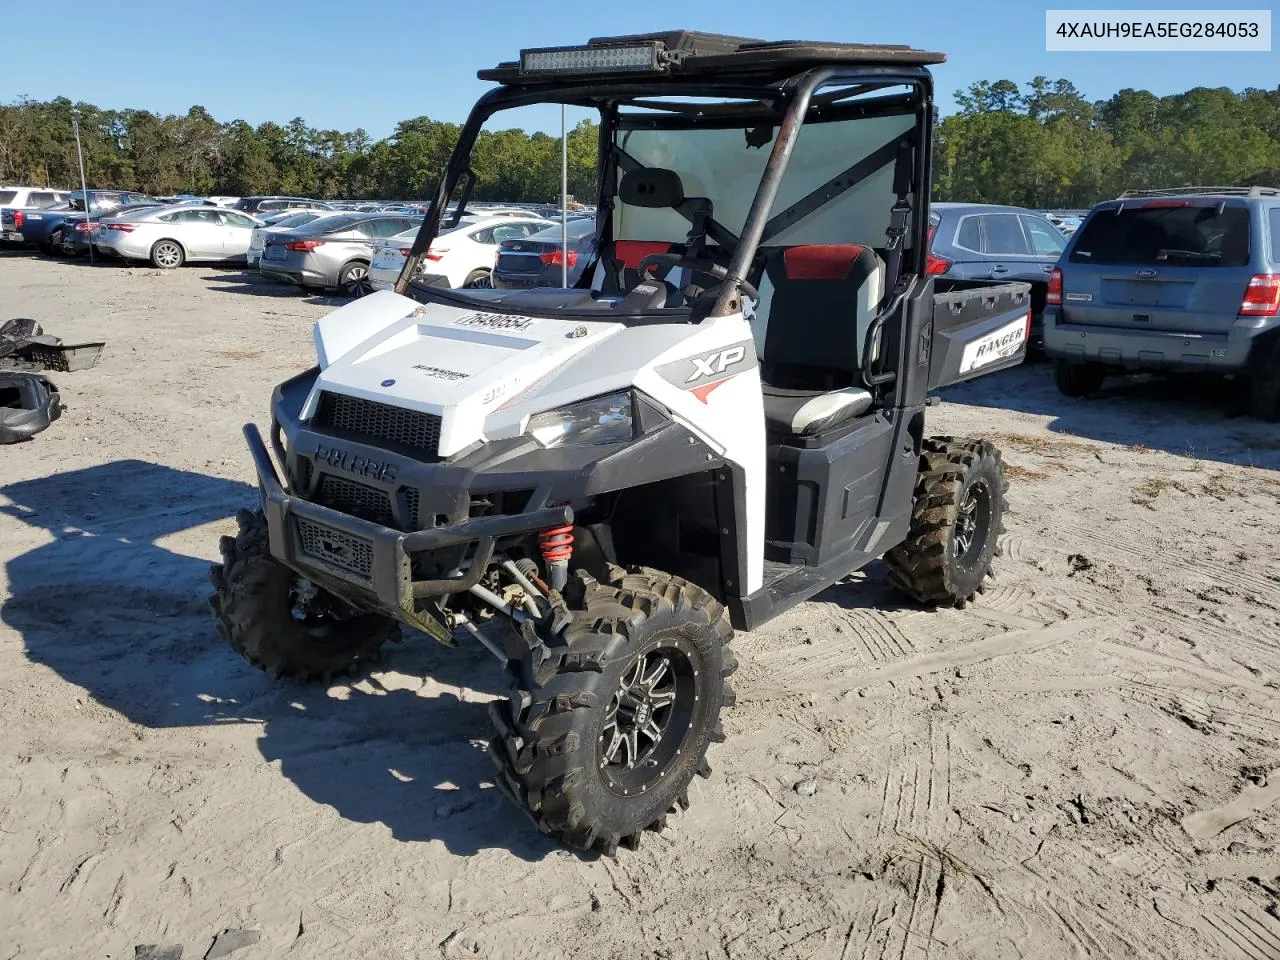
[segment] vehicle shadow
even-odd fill
[[[193,547],[192,529],[230,516],[257,498],[251,485],[132,459],[0,487],[0,521],[12,528],[14,519],[46,534],[13,539],[38,544],[8,560],[4,568],[9,598],[0,609],[0,619],[21,636],[29,660],[47,667],[69,683],[68,701],[83,695],[137,724],[155,729],[247,723],[261,728],[257,744],[265,761],[279,761],[281,772],[307,797],[356,822],[383,822],[396,838],[407,841],[439,840],[459,856],[498,847],[532,861],[554,850],[492,787],[493,768],[483,749],[488,736],[486,700],[501,693],[502,675],[487,653],[474,649],[448,650],[415,633],[389,652],[388,667],[366,678],[325,688],[277,682],[242,662],[219,637],[207,605],[209,560],[182,552]],[[198,543],[194,549],[211,554],[214,544]]]
[[[830,603],[849,611],[862,610],[872,610],[880,612],[918,611],[927,608],[907,597],[890,582],[882,560],[877,560],[866,567],[853,573],[814,596],[813,601]]]
[[[329,293],[317,290],[305,290],[291,283],[273,281],[263,277],[254,270],[242,267],[230,268],[224,273],[201,277],[212,285],[208,288],[218,292],[242,295],[298,299],[315,305],[337,307],[351,303],[350,298],[335,292]]]
[[[1238,385],[1219,377],[1162,377],[1131,375],[1107,379],[1101,392],[1089,398],[1067,398],[1058,392],[1049,365],[1023,365],[940,390],[942,399],[959,404],[1008,410],[1051,418],[1047,424],[1048,430],[1075,437],[1161,451],[1184,457],[1280,470],[1280,425],[1258,421],[1243,415]]]

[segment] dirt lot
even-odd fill
[[[1280,429],[1225,413],[1219,389],[1124,381],[1089,403],[1060,400],[1040,364],[955,390],[932,414],[931,430],[993,437],[1011,465],[1009,533],[996,587],[971,610],[929,613],[899,600],[876,566],[753,634],[737,638],[739,702],[690,810],[634,853],[587,861],[542,839],[491,787],[484,702],[498,693],[498,673],[483,650],[446,651],[421,638],[397,647],[371,678],[326,689],[277,686],[223,649],[206,608],[207,568],[235,510],[255,498],[239,425],[263,417],[272,385],[311,362],[310,323],[333,305],[199,266],[173,274],[0,255],[0,319],[30,315],[63,338],[109,341],[99,368],[61,378],[71,410],[44,435],[0,454],[0,960],[178,956],[137,945],[182,946],[182,956],[380,958],[981,958],[1277,958],[1280,947]]]

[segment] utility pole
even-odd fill
[[[82,194],[85,207],[85,222],[90,235],[89,252],[91,266],[94,261],[93,248],[91,240],[92,226],[90,207],[90,200],[88,194],[78,120],[73,112],[72,117],[72,125],[76,143],[79,169],[82,188]]]
[[[562,206],[561,214],[562,240],[561,260],[562,270],[562,287],[568,287],[568,257],[567,210],[567,105],[562,103],[561,111],[562,131]]]

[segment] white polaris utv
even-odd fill
[[[999,452],[985,441],[926,436],[928,391],[1022,361],[1031,310],[1028,285],[936,280],[925,273],[933,93],[928,66],[944,56],[900,46],[758,41],[682,32],[592,40],[583,47],[532,50],[479,76],[497,83],[469,117],[396,286],[334,311],[315,326],[318,366],[280,385],[272,400],[271,454],[254,426],[245,427],[261,490],[262,510],[241,512],[239,536],[223,538],[212,603],[228,643],[250,662],[276,675],[318,679],[355,670],[406,624],[452,646],[458,634],[482,641],[506,666],[512,691],[491,709],[496,783],[545,831],[573,846],[610,852],[663,825],[721,733],[720,711],[733,703],[729,641],[881,557],[893,581],[922,604],[962,606],[983,590],[1000,534],[1006,487]],[[468,160],[483,122],[499,111],[539,102],[597,108],[601,131],[596,260],[572,289],[454,290],[434,285],[420,267],[449,205],[466,210],[473,182]]]

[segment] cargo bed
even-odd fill
[[[934,302],[932,335],[920,348],[929,352],[929,389],[936,389],[981,375],[1018,365],[1025,357],[1033,308],[1030,283],[938,278],[934,282]]]

